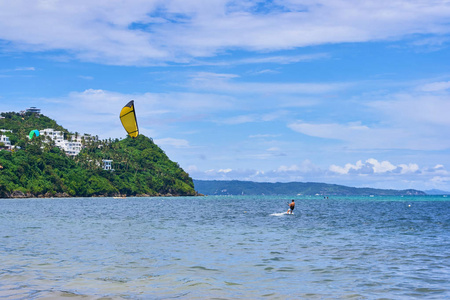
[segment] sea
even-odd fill
[[[202,197],[79,198],[31,199],[0,199],[0,299],[246,299],[450,299],[450,199],[443,196],[368,197],[306,196],[206,196]],[[295,199],[296,205],[293,216],[284,214],[291,199]]]

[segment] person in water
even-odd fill
[[[289,208],[287,212],[288,214],[292,214],[295,207],[295,203],[293,199],[292,201],[289,205]]]

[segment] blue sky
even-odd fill
[[[129,100],[134,99],[141,133],[152,138],[165,152],[195,179],[231,179],[276,182],[303,181],[334,183],[360,187],[434,189],[450,190],[450,1],[337,1],[288,0],[270,1],[182,0],[90,1],[26,0],[0,1],[0,111],[19,111],[34,106],[72,132],[89,133],[104,138],[126,137],[117,115]]]

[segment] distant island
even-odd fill
[[[197,196],[192,179],[178,164],[170,160],[164,152],[149,138],[143,135],[134,138],[99,140],[97,136],[82,135],[68,131],[53,120],[41,114],[39,109],[33,108],[19,113],[9,112],[0,114],[0,198],[37,197],[88,197],[163,196]]]
[[[422,191],[412,189],[402,190],[363,188],[350,187],[341,185],[309,182],[272,183],[264,182],[239,181],[235,180],[229,181],[207,180],[194,180],[195,187],[198,192],[207,195],[309,195],[313,195],[330,196],[334,195],[351,196],[367,196],[371,195],[384,196],[421,195],[427,195]]]
[[[425,193],[429,195],[450,195],[450,192],[436,189],[432,189],[430,190],[426,190]]]

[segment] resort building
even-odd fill
[[[39,131],[40,135],[48,137],[57,143],[57,142],[62,143],[63,139],[64,141],[64,136],[63,132],[59,131],[55,131],[54,129],[49,128],[47,129],[41,130]]]
[[[81,136],[79,135],[75,137],[76,136],[72,136],[72,140],[75,141],[80,142],[80,143],[84,141],[86,143],[96,142],[98,141],[98,137],[97,136],[93,136],[88,134],[85,134]]]
[[[41,109],[34,107],[30,107],[30,108],[26,110],[26,112],[38,114],[38,116],[41,112]]]
[[[80,153],[82,148],[82,144],[79,142],[75,142],[64,140],[62,142],[58,143],[56,143],[57,146],[65,151],[67,155],[71,156],[75,156],[79,154]]]
[[[9,150],[11,150],[11,143],[8,136],[2,135],[0,135],[0,143],[3,143],[4,147]]]
[[[41,112],[41,109],[35,107],[31,107],[29,108],[24,111],[23,110],[19,112],[23,115],[26,113],[32,113],[36,115],[36,116],[40,116]]]
[[[110,160],[102,159],[103,164],[103,168],[102,166],[103,170],[105,170],[114,171],[114,169],[112,169],[112,161],[114,160]]]
[[[75,156],[79,154],[82,148],[82,146],[81,142],[75,141],[69,141],[64,139],[64,133],[50,128],[45,129],[40,131],[40,135],[48,137],[55,142],[55,145],[66,152],[67,155],[71,156]]]

